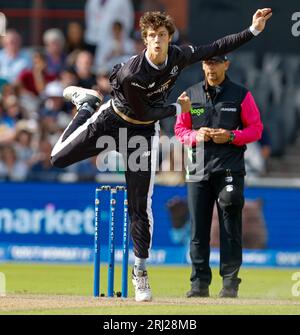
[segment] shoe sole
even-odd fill
[[[135,297],[135,301],[138,302],[151,302],[152,301],[152,297],[149,299],[136,299]]]
[[[83,93],[93,96],[99,99],[101,103],[103,100],[103,96],[102,96],[96,91],[92,89],[88,89],[80,87],[74,86],[70,86],[66,88],[65,88],[63,92],[63,96],[67,101],[71,101],[74,92],[78,92],[78,94]]]
[[[208,298],[211,296],[209,295],[189,295],[191,296],[186,295],[186,298],[190,299],[191,298]]]

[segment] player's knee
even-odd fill
[[[236,186],[232,185],[226,185],[219,194],[218,202],[220,206],[223,210],[235,210],[233,209],[239,210],[243,208],[244,202],[244,197],[242,192]]]

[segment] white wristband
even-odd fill
[[[253,35],[256,36],[260,34],[262,32],[258,30],[252,25],[251,24],[250,28],[249,28]]]
[[[172,106],[173,104],[176,108],[176,114],[177,116],[181,114],[182,110],[181,105],[178,103],[172,103]]]

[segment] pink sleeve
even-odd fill
[[[254,142],[260,139],[262,134],[263,129],[263,125],[260,118],[260,113],[252,95],[249,91],[241,104],[242,109],[241,114],[241,118],[244,129],[240,130],[234,130],[235,138],[232,144],[239,146],[244,145],[248,143]]]
[[[177,118],[175,126],[175,134],[178,140],[183,144],[187,145],[191,147],[196,145],[196,137],[197,131],[196,131],[192,129],[192,125],[191,114],[189,113],[182,113],[177,116]]]

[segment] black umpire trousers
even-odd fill
[[[211,269],[209,265],[210,249],[210,240],[211,228],[214,204],[216,203],[218,212],[220,236],[220,274],[223,279],[223,287],[232,287],[237,288],[240,281],[238,277],[239,269],[242,263],[242,210],[244,202],[244,175],[232,173],[233,181],[229,183],[225,180],[226,174],[219,174],[211,175],[208,180],[204,180],[197,182],[188,182],[188,200],[191,219],[191,230],[190,255],[192,263],[191,286],[197,288],[205,288],[210,285],[212,277]],[[221,192],[227,184],[233,184],[240,195],[240,204],[231,204],[225,208],[218,203],[218,199]]]
[[[148,258],[152,242],[153,225],[152,204],[152,196],[154,183],[159,136],[159,126],[158,122],[150,125],[137,125],[126,122],[121,117],[116,114],[112,108],[111,101],[101,106],[99,110],[92,114],[83,108],[79,110],[54,147],[51,154],[51,161],[53,165],[62,168],[87,158],[98,155],[105,150],[107,151],[107,147],[98,144],[113,140],[116,145],[115,150],[121,153],[124,159],[126,169],[125,175],[128,193],[128,207],[130,222],[130,228],[134,251],[135,256],[142,258]],[[120,139],[120,130],[126,130],[126,137]]]

